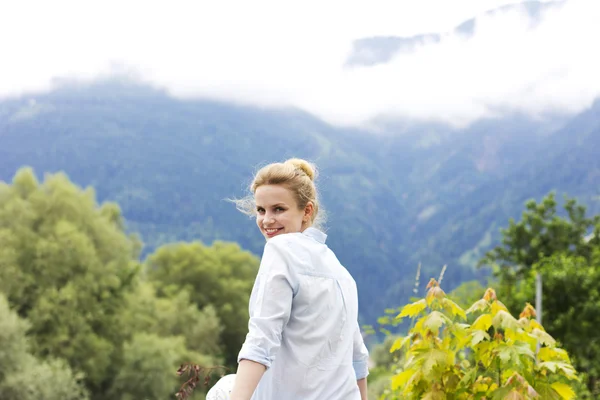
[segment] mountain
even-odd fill
[[[158,89],[122,80],[111,80],[88,85],[68,85],[47,94],[0,100],[0,180],[9,181],[19,168],[28,164],[38,173],[65,171],[78,185],[95,187],[99,200],[117,201],[122,208],[129,229],[139,232],[146,245],[144,256],[163,243],[182,240],[231,240],[260,255],[264,243],[253,222],[237,211],[227,199],[245,195],[254,171],[264,164],[297,156],[315,161],[320,168],[319,184],[328,219],[328,243],[355,277],[359,287],[363,322],[372,322],[387,307],[401,305],[411,295],[417,264],[422,261],[422,285],[439,273],[443,264],[449,264],[443,283],[447,291],[466,280],[484,277],[487,272],[473,267],[484,251],[499,240],[498,229],[507,225],[509,217],[519,217],[526,199],[540,198],[552,190],[578,197],[594,213],[600,213],[600,161],[594,149],[600,148],[600,101],[579,115],[538,121],[519,115],[480,121],[465,129],[411,121],[389,121],[379,133],[335,128],[299,110],[268,110],[207,101],[176,100]]]

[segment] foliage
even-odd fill
[[[18,366],[19,368],[23,355],[27,353],[29,345],[25,336],[26,332],[29,327],[27,321],[19,317],[15,312],[10,309],[7,301],[4,295],[0,291],[0,326],[2,327],[0,330],[0,382]]]
[[[600,296],[597,288],[600,275],[600,215],[586,217],[586,208],[573,199],[566,199],[564,207],[568,219],[558,216],[554,195],[550,194],[539,203],[528,201],[521,220],[517,222],[511,220],[508,228],[502,230],[502,245],[493,249],[481,260],[482,264],[496,263],[499,290],[510,310],[516,310],[519,304],[535,301],[535,275],[540,272],[542,279],[542,309],[544,324],[548,332],[560,341],[565,349],[573,356],[573,362],[578,370],[586,374],[589,389],[600,393],[600,337],[595,328],[600,322],[597,311],[600,304]],[[577,320],[582,323],[572,323]]]
[[[223,328],[217,309],[227,316],[234,331],[246,330],[247,317],[232,321],[225,303],[212,304],[209,298],[199,309],[191,293],[197,297],[204,286],[167,287],[159,282],[161,291],[146,277],[153,273],[144,269],[137,259],[141,245],[137,238],[126,234],[119,209],[114,203],[97,206],[93,190],[77,188],[64,174],[50,175],[40,184],[30,169],[21,169],[14,178],[12,185],[0,184],[0,292],[4,292],[15,315],[7,314],[3,321],[0,339],[5,342],[0,348],[0,377],[4,398],[12,398],[16,387],[30,388],[31,397],[54,399],[55,394],[70,390],[71,395],[61,394],[58,398],[77,399],[84,395],[78,380],[82,379],[92,399],[152,398],[149,389],[161,398],[177,390],[175,370],[180,363],[191,360],[206,365],[220,363],[224,347],[220,336]],[[257,264],[256,259],[233,244],[220,243],[205,249],[205,254],[212,254],[220,269],[239,272],[244,284],[232,279],[223,291],[241,289],[232,304],[247,310],[247,297],[242,301],[249,278],[245,273]],[[60,383],[64,390],[56,393],[49,381]],[[34,372],[39,379],[27,384]],[[172,266],[160,259],[166,271]],[[24,368],[14,369],[18,361],[24,364]],[[220,279],[212,276],[212,285]],[[201,390],[195,397],[203,397]]]
[[[373,364],[369,369],[368,399],[377,399],[389,388],[393,372],[393,367],[397,364],[399,359],[402,355],[399,351],[391,352],[389,351],[398,337],[395,335],[387,335],[382,343],[376,344],[370,351],[370,359]]]
[[[527,299],[535,299],[535,274],[540,272],[543,282],[543,317],[544,325],[549,333],[560,341],[563,347],[569,352],[578,371],[586,374],[588,386],[596,396],[600,395],[600,333],[597,328],[600,324],[600,292],[598,285],[600,278],[600,247],[598,247],[589,261],[585,257],[570,256],[563,254],[557,254],[543,259],[534,265],[531,272],[519,283],[517,292],[520,298]]]
[[[4,400],[87,400],[88,396],[87,391],[81,383],[79,374],[73,373],[66,362],[60,359],[53,359],[42,362],[32,356],[24,358],[24,364],[21,369],[17,370],[6,377],[5,381],[0,384],[0,397]]]
[[[550,192],[539,204],[534,200],[530,200],[525,204],[526,210],[522,213],[522,218],[518,223],[510,218],[508,228],[501,229],[502,237],[502,244],[492,249],[479,261],[479,265],[490,265],[497,266],[496,274],[500,276],[503,293],[507,298],[511,297],[511,289],[518,280],[522,278],[531,267],[545,257],[560,253],[584,257],[588,261],[592,255],[593,249],[600,246],[600,216],[586,217],[586,207],[577,203],[575,199],[566,198],[564,206],[568,219],[558,216],[557,205],[554,194]],[[592,237],[588,236],[590,229],[594,230]]]
[[[122,232],[122,222],[118,209],[113,203],[97,208],[93,190],[82,191],[61,174],[47,177],[45,183],[39,184],[31,169],[22,169],[16,175],[11,186],[0,186],[0,289],[6,294],[11,306],[31,323],[30,333],[35,339],[32,343],[36,355],[64,358],[74,370],[84,371],[87,385],[93,390],[101,389],[119,356],[118,343],[123,340],[123,327],[119,325],[118,316],[124,306],[125,296],[139,268],[134,258],[139,250],[139,243]]]
[[[29,343],[25,336],[29,325],[26,320],[19,317],[15,311],[11,310],[4,295],[0,293],[0,353],[0,397],[4,400],[88,400],[87,392],[80,381],[82,376],[73,372],[63,360],[55,359],[43,361],[33,356],[29,350]]]
[[[146,281],[141,281],[133,291],[126,295],[127,304],[120,317],[121,321],[133,335],[138,332],[154,333],[160,337],[182,336],[187,349],[204,355],[204,359],[209,355],[216,355],[222,353],[219,339],[222,328],[214,307],[211,303],[201,310],[190,300],[189,293],[185,290],[175,293],[171,298],[157,297],[154,285]],[[210,362],[219,362],[211,359]]]
[[[247,333],[248,307],[249,296],[259,264],[258,259],[250,253],[242,251],[237,244],[215,242],[210,248],[196,241],[195,243],[182,243],[164,246],[148,257],[146,264],[148,277],[155,286],[159,295],[170,298],[183,291],[189,294],[190,299],[200,310],[212,305],[222,326],[221,341],[224,348],[225,361],[231,365],[235,363],[239,351]]]
[[[466,311],[448,298],[433,278],[429,283],[426,297],[404,307],[397,318],[410,318],[415,321],[407,336],[396,339],[391,351],[403,350],[404,356],[399,371],[392,379],[392,389],[386,399],[531,399],[539,397],[545,399],[571,399],[575,397],[571,384],[578,379],[566,352],[557,346],[555,341],[532,317],[536,315],[533,307],[527,305],[518,319],[514,318],[497,298],[493,289],[488,289],[481,300],[476,302]],[[464,323],[471,312],[479,316],[472,324]],[[540,348],[536,351],[539,342]]]
[[[138,333],[130,341],[125,344],[123,352],[123,366],[115,378],[111,391],[112,398],[119,398],[125,400],[145,399],[150,400],[160,400],[171,398],[177,390],[177,377],[174,372],[180,363],[184,362],[186,356],[185,339],[181,337],[160,337],[155,334]]]
[[[449,293],[448,292],[448,297],[462,307],[467,308],[473,303],[482,297],[487,288],[478,281],[468,281],[463,283]],[[488,281],[488,286],[490,283]]]

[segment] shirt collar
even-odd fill
[[[325,233],[316,228],[312,227],[307,227],[302,233],[312,238],[318,242],[324,244],[326,240],[327,236]]]

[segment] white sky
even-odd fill
[[[171,1],[0,0],[0,98],[52,88],[52,78],[63,77],[89,79],[116,72],[134,71],[139,78],[166,88],[175,96],[212,98],[262,106],[296,106],[335,124],[358,125],[380,115],[440,120],[455,124],[465,124],[483,116],[518,110],[537,115],[552,112],[578,112],[589,106],[600,93],[600,0],[568,0],[563,7],[547,12],[540,24],[532,25],[522,13],[514,12],[479,18],[474,38],[468,40],[449,35],[439,44],[427,45],[413,54],[400,56],[385,65],[349,69],[343,67],[354,39],[379,35],[405,36],[429,32],[448,32],[465,20],[501,5],[520,2],[516,0],[416,0],[370,1],[306,0]]]

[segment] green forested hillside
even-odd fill
[[[259,256],[264,242],[251,220],[237,212],[227,198],[243,196],[254,170],[264,164],[293,156],[311,159],[321,168],[320,187],[328,215],[328,242],[355,277],[360,289],[362,318],[369,323],[387,306],[404,303],[410,294],[418,261],[423,263],[424,278],[438,274],[443,264],[448,264],[444,286],[450,289],[463,281],[487,274],[475,268],[476,261],[498,238],[498,230],[512,216],[518,216],[526,198],[540,198],[552,190],[578,197],[594,214],[600,210],[600,162],[594,149],[600,148],[600,104],[575,118],[559,118],[547,124],[520,117],[482,121],[462,131],[432,124],[388,124],[382,134],[335,128],[296,110],[264,110],[203,101],[178,101],[157,90],[131,83],[106,82],[87,87],[67,87],[42,95],[0,101],[0,180],[10,181],[20,166],[31,166],[37,174],[64,170],[75,183],[96,188],[99,199],[115,201],[121,206],[129,230],[139,232],[144,244],[143,257],[165,242],[199,239],[208,244],[216,240],[236,241]]]

